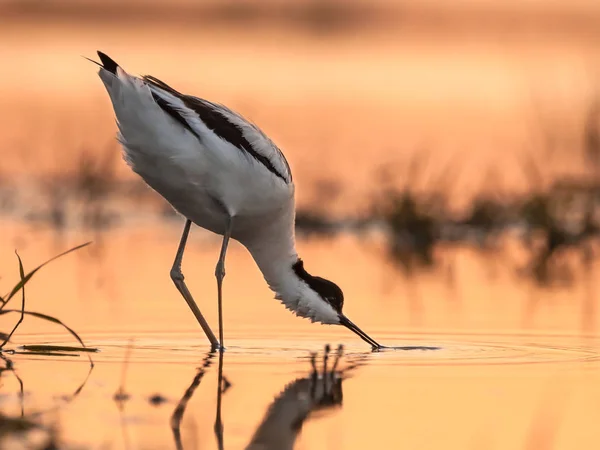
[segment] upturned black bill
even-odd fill
[[[370,337],[344,315],[340,314],[339,319],[340,317],[340,323],[352,331],[356,334],[363,340],[368,343],[372,346],[373,350],[378,350],[384,348]]]

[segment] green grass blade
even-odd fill
[[[25,283],[22,286],[22,295],[21,314],[19,319],[10,332],[0,345],[0,349],[3,348],[10,339],[14,333],[21,324],[24,318],[25,302]],[[19,265],[19,270],[21,281],[22,283],[25,276],[22,261],[18,253],[15,250],[15,253],[18,259]]]
[[[32,345],[23,345],[17,348],[27,351],[34,352],[93,352],[99,352],[99,348],[82,347],[64,346],[44,344],[34,344]]]
[[[44,356],[48,356],[69,357],[79,357],[79,355],[74,353],[67,353],[40,351],[13,351],[15,352],[11,354],[19,355],[23,355]]]
[[[8,309],[6,310],[0,310],[0,315],[11,313],[22,313],[26,315],[30,315],[59,325],[63,327],[80,343],[83,348],[87,348],[83,341],[80,337],[75,331],[60,320],[54,317],[41,313],[29,311],[24,311],[12,309]],[[94,365],[88,352],[86,353],[91,364]]]
[[[72,248],[60,254],[53,257],[40,265],[27,274],[23,276],[21,281],[15,285],[11,291],[2,301],[2,306],[0,306],[0,311],[15,294],[19,292],[20,289],[24,287],[26,283],[30,280],[37,271],[51,262],[59,258],[68,254],[84,247],[92,243],[88,242]],[[20,267],[21,272],[23,267]]]
[[[20,257],[17,251],[15,251],[15,253],[18,259],[19,265],[19,271],[21,280],[23,280],[25,278],[24,269],[21,258]]]

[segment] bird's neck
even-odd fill
[[[288,385],[285,389],[274,401],[269,408],[261,424],[255,433],[250,444],[247,449],[283,448],[288,449],[292,448],[304,422],[314,406],[314,401],[311,395],[311,381],[307,379],[300,379]]]
[[[298,261],[298,255],[295,246],[293,233],[286,235],[280,233],[275,232],[264,234],[260,241],[246,242],[245,244],[263,275],[270,288],[277,294],[278,298],[285,299],[289,297],[297,296],[297,291],[303,287],[302,282],[293,271],[293,265]]]
[[[306,318],[312,321],[327,324],[339,324],[339,314],[332,306],[321,298],[317,292],[310,287],[307,281],[307,277],[311,277],[304,269],[303,264],[299,259],[294,244],[293,235],[287,239],[273,238],[271,244],[265,244],[265,240],[261,240],[261,245],[247,246],[260,269],[271,290],[275,292],[275,298],[281,301],[284,306],[298,316]]]
[[[277,219],[272,220],[262,227],[259,232],[254,233],[242,242],[250,252],[271,290],[276,293],[276,297],[284,302],[289,307],[293,306],[290,302],[296,301],[301,295],[306,286],[293,270],[293,266],[298,260],[298,254],[295,247],[294,226],[294,216],[279,215]]]
[[[260,228],[256,227],[255,232],[247,234],[245,239],[240,240],[249,250],[262,273],[271,290],[275,292],[275,298],[281,301],[285,307],[300,317],[307,318],[313,322],[332,324],[339,324],[339,316],[332,306],[321,298],[309,285],[306,278],[310,276],[304,269],[300,261],[295,246],[293,209],[290,215],[279,214],[271,220],[262,220]]]

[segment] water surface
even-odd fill
[[[316,272],[331,275],[349,294],[344,309],[351,319],[384,345],[416,348],[374,353],[358,338],[342,327],[320,326],[294,317],[274,300],[243,248],[232,245],[225,285],[225,351],[221,374],[232,384],[221,397],[225,448],[246,448],[272,403],[294,380],[311,376],[310,354],[318,351],[320,368],[325,344],[345,344],[345,353],[337,369],[351,368],[341,383],[341,401],[307,416],[295,448],[334,448],[355,449],[373,445],[389,448],[482,448],[528,448],[543,439],[551,439],[555,448],[588,448],[600,439],[594,423],[599,419],[600,343],[592,316],[593,328],[582,332],[582,302],[567,292],[550,296],[542,290],[531,288],[540,304],[526,308],[528,296],[507,271],[484,287],[472,281],[485,276],[473,270],[482,262],[464,255],[456,269],[462,293],[458,302],[444,281],[433,281],[425,275],[381,289],[381,273],[393,274],[376,255],[349,239],[299,242],[300,253]],[[183,448],[219,448],[213,429],[217,407],[218,357],[210,355],[203,334],[167,276],[177,225],[139,230],[123,229],[104,244],[101,260],[87,249],[57,262],[28,285],[28,308],[58,316],[80,333],[87,345],[101,350],[91,355],[96,366],[91,371],[86,356],[50,356],[12,355],[16,373],[3,372],[2,412],[12,415],[35,415],[48,425],[57,425],[66,448],[177,448],[170,420],[182,397],[193,386],[178,429]],[[217,323],[212,257],[218,253],[218,243],[200,231],[194,231],[184,265],[188,283],[211,324]],[[51,326],[27,317],[11,348],[26,344],[74,345],[71,337]],[[30,240],[20,225],[4,229],[19,236],[26,267],[53,250],[52,241]],[[353,274],[363,263],[374,272],[364,279]],[[129,398],[121,404],[115,402],[114,395],[122,385]],[[415,298],[406,297],[405,282],[421,293]],[[16,275],[14,263],[4,261],[3,273]],[[354,262],[335,271],[337,259]],[[16,375],[22,379],[24,396],[21,400]],[[149,401],[158,395],[158,405]]]
[[[232,106],[262,126],[285,152],[294,171],[300,205],[323,205],[331,214],[363,213],[372,194],[381,190],[381,167],[391,167],[393,182],[435,186],[438,172],[449,166],[463,177],[452,190],[452,200],[461,201],[477,188],[531,188],[521,166],[525,152],[544,162],[546,171],[580,168],[581,160],[559,151],[549,158],[547,130],[558,147],[578,142],[599,56],[597,26],[580,30],[545,27],[544,32],[468,29],[457,33],[416,26],[317,36],[276,27],[260,29],[182,29],[170,23],[159,29],[146,25],[13,22],[0,26],[0,54],[12,69],[1,71],[0,188],[0,284],[5,291],[18,279],[16,248],[28,269],[71,246],[93,239],[94,245],[45,267],[27,287],[27,309],[55,315],[76,330],[88,346],[98,348],[92,370],[85,354],[53,356],[9,355],[15,369],[1,372],[0,411],[7,417],[32,416],[48,427],[25,435],[37,443],[55,426],[62,448],[134,449],[219,448],[213,425],[217,416],[219,373],[231,384],[220,397],[224,448],[245,448],[255,436],[274,401],[293,398],[305,409],[297,449],[587,449],[600,445],[600,377],[596,263],[585,269],[575,263],[572,286],[549,290],[517,274],[524,263],[521,251],[490,255],[465,248],[435,249],[442,265],[408,276],[387,260],[377,236],[342,234],[333,239],[299,239],[298,248],[309,272],[335,280],[345,291],[345,314],[383,345],[416,348],[374,353],[347,329],[312,324],[293,316],[274,300],[247,251],[233,242],[228,253],[224,309],[226,349],[222,362],[210,353],[202,332],[168,276],[183,224],[181,217],[162,220],[148,204],[159,203],[147,190],[133,192],[146,200],[123,200],[124,190],[114,190],[107,209],[118,218],[108,229],[92,230],[81,225],[77,207],[67,207],[65,224],[52,226],[52,209],[73,199],[61,190],[78,175],[80,154],[115,154],[110,187],[134,180],[114,146],[115,125],[109,102],[91,64],[80,57],[101,48],[134,73],[152,73],[180,88]],[[187,283],[210,324],[218,323],[214,271],[220,241],[209,233],[193,229],[183,265]],[[320,369],[325,344],[346,346],[339,367],[345,379],[327,387],[299,381],[311,376],[311,353],[317,352]],[[9,348],[16,350],[23,344],[75,345],[71,338],[54,326],[27,316]],[[405,164],[417,151],[429,154],[427,175],[413,180]],[[342,193],[327,199],[315,186],[324,181]],[[488,167],[501,169],[502,181],[494,183]],[[2,330],[7,330],[17,317],[2,316]],[[121,387],[129,398],[119,403],[113,398]],[[294,402],[283,405],[299,414]]]

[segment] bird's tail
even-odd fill
[[[114,60],[104,53],[100,51],[96,51],[101,61],[99,62],[86,58],[100,67],[98,74],[101,79],[111,94],[112,95],[111,90],[124,82],[128,82],[130,83],[136,78],[127,74]]]
[[[107,55],[100,51],[96,51],[99,57],[102,64],[101,67],[114,75],[117,75],[117,68],[119,68],[119,65],[111,58]]]
[[[101,61],[102,62],[98,62],[90,58],[84,56],[82,57],[93,63],[106,70],[114,75],[117,75],[117,68],[121,67],[111,58],[107,55],[102,52],[97,51],[97,53]]]
[[[126,160],[130,161],[132,153],[127,152],[131,148],[136,149],[140,148],[149,149],[162,148],[161,145],[172,145],[161,140],[169,139],[170,128],[166,138],[161,135],[165,127],[174,127],[167,119],[164,113],[156,103],[149,88],[142,79],[128,73],[111,58],[98,50],[99,62],[94,62],[99,66],[98,75],[105,87],[112,103],[119,129],[118,139],[126,148]]]

